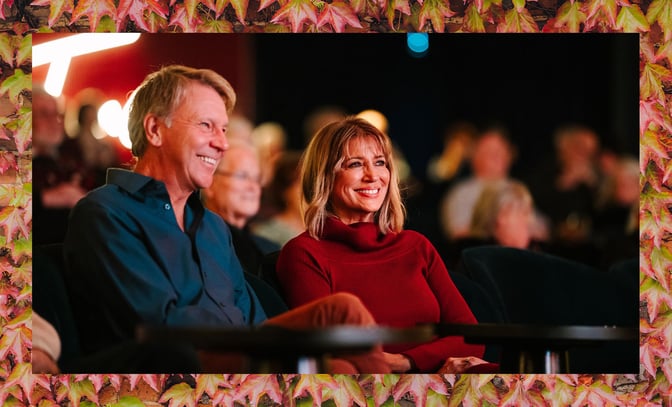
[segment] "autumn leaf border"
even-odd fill
[[[568,0],[549,8],[548,1],[467,0],[463,3],[434,0],[330,0],[149,0],[56,0],[0,0],[0,107],[6,116],[0,118],[0,177],[6,182],[0,185],[0,339],[0,405],[105,405],[130,406],[161,403],[171,406],[222,405],[319,405],[330,399],[336,406],[395,405],[404,400],[417,405],[633,405],[670,405],[672,376],[672,247],[672,193],[670,189],[672,138],[672,6],[669,1]],[[640,339],[641,372],[635,375],[365,375],[32,375],[30,371],[32,282],[31,227],[32,223],[31,122],[31,34],[62,31],[219,32],[384,32],[396,31],[457,32],[627,32],[640,34],[640,298],[641,302]]]

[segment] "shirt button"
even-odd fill
[[[170,204],[166,203],[164,206],[165,211],[166,210],[170,210],[171,206],[170,208]]]

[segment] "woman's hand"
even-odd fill
[[[410,359],[405,356],[401,354],[396,354],[384,352],[384,356],[385,360],[389,365],[392,371],[396,373],[402,373],[411,370],[412,365]]]
[[[489,363],[484,360],[477,357],[469,356],[471,357],[449,357],[444,364],[437,373],[440,374],[453,374],[462,373],[471,367],[478,365]]]

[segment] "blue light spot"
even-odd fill
[[[424,55],[428,50],[429,46],[428,33],[407,33],[407,45],[411,53],[419,56]]]

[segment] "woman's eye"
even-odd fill
[[[352,163],[348,164],[348,168],[353,168],[360,167],[361,165],[361,163],[359,162],[350,162]]]
[[[378,160],[377,162],[376,160],[376,165],[379,166],[385,166],[386,164],[385,160]]]

